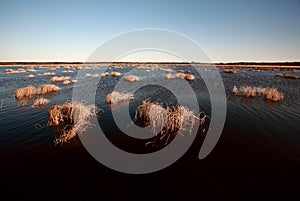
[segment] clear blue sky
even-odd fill
[[[172,30],[186,35],[201,45],[207,52],[214,62],[249,61],[300,61],[300,0],[238,0],[234,1],[230,0],[185,1],[167,0],[152,0],[148,1],[136,0],[119,1],[113,0],[109,1],[52,0],[47,1],[39,0],[0,0],[0,61],[83,61],[100,45],[108,39],[123,32],[143,28],[162,28]]]

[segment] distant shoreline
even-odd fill
[[[39,66],[40,65],[107,65],[111,64],[116,65],[125,65],[132,64],[139,65],[146,64],[144,65],[159,64],[164,65],[179,66],[183,65],[204,66],[214,66],[224,68],[279,68],[291,68],[300,69],[300,62],[235,62],[221,63],[223,62],[217,63],[204,63],[194,62],[190,63],[178,62],[0,62],[0,67],[15,66],[24,66],[31,65],[29,66],[35,65]]]

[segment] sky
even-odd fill
[[[170,30],[182,34],[191,39],[201,46],[213,62],[266,61],[300,61],[300,0],[226,0],[209,0],[205,1],[197,0],[153,0],[149,1],[137,0],[118,1],[86,0],[48,0],[0,0],[0,61],[85,61],[91,53],[109,39],[128,31],[146,28],[158,28]],[[135,60],[141,59],[140,54],[131,55],[130,59]],[[151,60],[151,52],[145,57]]]

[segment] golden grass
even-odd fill
[[[120,77],[121,75],[121,73],[119,72],[111,72],[111,75],[115,77]]]
[[[43,76],[51,76],[55,75],[55,72],[46,72],[41,75]]]
[[[59,91],[60,89],[59,87],[53,84],[46,84],[39,86],[37,90],[37,94],[40,95],[50,93]]]
[[[238,94],[238,90],[237,86],[234,86],[232,90],[232,92],[235,96],[236,95]]]
[[[71,83],[71,81],[69,80],[64,80],[63,84],[66,85],[72,84]]]
[[[152,131],[157,137],[152,141],[147,143],[147,145],[151,144],[154,146],[158,143],[163,142],[164,145],[168,144],[177,134],[183,135],[187,133],[191,134],[193,128],[197,121],[199,121],[200,125],[204,124],[206,119],[208,116],[202,112],[202,117],[197,117],[189,108],[182,106],[175,106],[164,108],[161,105],[152,103],[147,101],[143,101],[141,105],[136,109],[135,119],[139,118],[141,122],[144,126],[152,125]]]
[[[185,79],[186,75],[184,73],[180,72],[176,74],[176,77],[181,79]]]
[[[103,77],[109,76],[109,73],[108,72],[104,72],[103,74],[102,72],[100,76]]]
[[[25,70],[28,72],[36,72],[36,70],[32,68],[29,68]]]
[[[111,93],[107,95],[106,100],[106,102],[112,104],[116,104],[123,101],[127,101],[133,99],[134,99],[134,98],[133,94],[129,93],[126,93],[114,91],[114,92]]]
[[[232,90],[232,93],[235,95],[241,94],[242,96],[246,97],[265,96],[266,99],[269,100],[276,102],[278,101],[282,101],[284,98],[284,94],[280,92],[275,88],[266,88],[245,86],[240,87],[239,91],[238,89],[235,85]]]
[[[59,144],[67,142],[75,138],[77,134],[81,134],[85,132],[91,125],[90,121],[92,117],[97,115],[97,107],[94,105],[83,105],[85,104],[74,102],[76,103],[65,103],[62,105],[56,105],[52,107],[49,111],[50,118],[47,125],[52,126],[59,127],[61,132],[59,136],[55,140],[55,144]]]
[[[165,79],[172,79],[176,78],[176,75],[174,74],[168,73],[168,75],[167,73],[165,77],[167,78]]]
[[[230,73],[235,74],[236,72],[236,70],[230,69],[225,69],[224,72],[226,73]]]
[[[23,99],[27,99],[34,98],[37,90],[36,87],[35,87],[31,85],[28,86],[23,88],[20,88],[15,91],[15,98],[19,100]]]
[[[28,78],[34,78],[36,76],[32,74],[31,74],[26,77]]]
[[[123,80],[130,82],[135,82],[139,81],[139,77],[138,77],[134,75],[127,75],[125,76],[124,76]]]
[[[42,106],[46,105],[50,103],[50,100],[43,98],[38,98],[40,99],[36,99],[33,104],[33,107]]]
[[[194,75],[190,74],[186,74],[185,77],[185,79],[189,81],[193,81],[195,79]]]
[[[300,77],[296,77],[298,76],[292,74],[288,74],[276,73],[275,76],[280,77],[286,78],[289,79],[295,79],[300,78]]]

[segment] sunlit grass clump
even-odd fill
[[[275,101],[273,102],[282,101],[284,98],[284,94],[278,91],[277,88],[263,88],[259,87],[243,86],[238,90],[238,89],[235,85],[232,90],[232,93],[235,95],[241,95],[245,97],[250,97],[263,96],[268,100]]]
[[[49,100],[45,98],[39,98],[35,100],[33,104],[33,107],[42,106],[46,105],[50,103],[50,100]]]
[[[193,111],[188,108],[184,106],[172,106],[165,108],[158,104],[152,103],[147,101],[143,101],[141,105],[137,108],[136,112],[135,119],[140,119],[141,123],[145,126],[151,125],[153,134],[156,136],[153,141],[146,144],[149,145],[155,146],[162,143],[164,145],[168,144],[177,134],[183,135],[187,134],[191,134],[193,128],[199,120],[200,125],[204,124],[207,117],[203,112],[201,117],[196,116]]]
[[[15,98],[19,100],[24,99],[30,99],[35,97],[37,91],[36,87],[35,87],[31,85],[28,86],[23,88],[20,88],[15,91]]]
[[[224,72],[226,73],[230,73],[235,74],[236,72],[236,70],[230,69],[225,69]]]
[[[116,71],[112,72],[111,71],[111,75],[115,77],[120,77],[121,75],[121,73],[119,72],[114,72]]]
[[[56,92],[60,90],[60,87],[57,86],[53,84],[45,84],[40,86],[39,86],[37,90],[37,94],[40,95],[49,93]]]
[[[112,104],[116,104],[120,102],[132,100],[130,99],[134,99],[134,98],[133,94],[129,93],[126,93],[114,91],[114,92],[111,93],[107,95],[106,100],[106,102]]]
[[[139,81],[139,77],[138,77],[134,75],[127,75],[123,77],[123,80],[130,82],[135,82]]]
[[[97,115],[97,107],[94,105],[84,105],[83,103],[73,102],[75,103],[68,102],[70,103],[65,103],[61,105],[56,105],[52,107],[49,111],[50,118],[47,125],[58,127],[60,132],[58,137],[55,140],[55,144],[59,144],[67,142],[75,138],[77,134],[81,134],[85,132],[91,125],[90,119]]]

